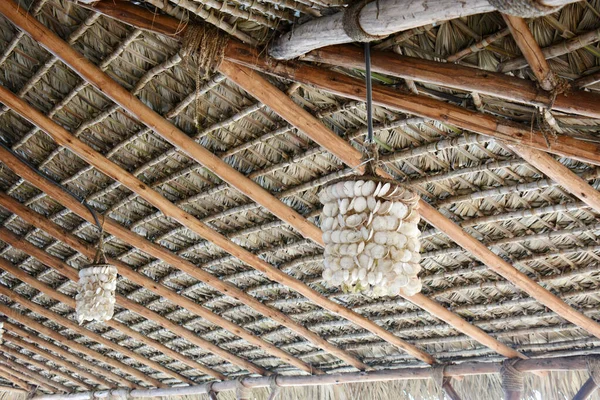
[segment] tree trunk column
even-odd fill
[[[524,390],[524,377],[523,373],[515,368],[514,365],[519,359],[508,359],[503,362],[500,372],[504,394],[504,400],[519,400],[522,398]]]
[[[600,386],[600,358],[595,357],[591,357],[586,360],[587,366],[588,371],[590,376],[588,380],[584,384],[573,398],[573,400],[585,400],[591,397],[591,396]]]

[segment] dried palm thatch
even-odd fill
[[[498,359],[498,354],[402,298],[374,299],[328,286],[322,279],[322,249],[183,153],[74,73],[68,67],[0,16],[0,83],[181,208],[271,264],[445,362]],[[600,318],[600,215],[514,154],[504,143],[441,123],[376,106],[375,131],[385,169],[507,261],[593,319]],[[156,112],[312,222],[319,225],[319,188],[353,172],[339,160],[215,70],[228,38],[205,26],[204,36],[190,30],[186,49],[203,49],[201,56],[182,59],[178,40],[129,26],[65,0],[21,1],[22,6]],[[1,141],[104,215],[285,314],[375,369],[401,368],[422,363],[368,331],[324,309],[289,288],[271,280],[190,231],[123,186],[55,142],[16,113],[5,108],[0,113]],[[600,340],[579,327],[572,325],[489,270],[440,231],[423,221],[423,293],[526,356],[596,354]],[[107,253],[140,273],[324,372],[345,372],[357,369],[252,308],[113,235],[107,239]],[[380,50],[431,60],[448,60],[489,71],[521,56],[499,13],[486,13],[417,28],[378,42]],[[141,5],[179,19],[184,27],[189,19],[199,18],[242,41],[263,45],[295,23],[337,11],[344,2],[271,0],[257,1],[147,0]],[[551,136],[557,133],[599,142],[599,120],[552,111],[550,125],[534,107],[484,95],[377,74],[373,76],[380,84],[405,87],[413,92],[531,126],[538,124]],[[229,352],[279,374],[302,374],[296,367],[122,276],[117,287],[118,293]],[[366,114],[364,104],[273,76],[268,80],[355,147],[363,151]],[[0,190],[90,244],[98,239],[95,228],[1,163]],[[232,379],[248,375],[248,371],[212,353],[150,319],[124,307],[116,307],[115,319],[153,340]],[[360,399],[436,399],[440,393],[431,380],[282,390],[281,398]],[[542,49],[600,28],[600,1],[592,0],[565,6],[560,12],[529,21],[532,33]],[[179,380],[86,337],[21,305],[16,297],[0,296],[0,303],[93,350],[120,361],[167,386],[183,383]],[[89,261],[83,254],[0,206],[0,221],[5,229],[79,270]],[[213,378],[139,340],[101,323],[87,323],[84,327],[199,384]],[[22,250],[0,240],[0,256],[67,297],[75,296],[76,284]],[[571,83],[598,72],[600,51],[595,41],[548,60],[553,71]],[[553,373],[542,378],[528,374],[527,399],[570,399],[587,377],[580,373]],[[74,320],[74,310],[6,271],[0,274],[0,285],[61,316]],[[452,382],[463,399],[501,398],[498,376],[480,376]],[[600,169],[575,159],[557,159],[598,189]],[[46,359],[13,342],[8,328],[4,345],[46,363]],[[76,390],[82,390],[77,384],[26,363],[30,369]],[[509,71],[518,78],[536,80],[529,67]],[[87,362],[122,373],[91,356],[78,354]],[[338,67],[334,70],[363,78],[362,70]],[[48,365],[67,373],[66,367],[48,361]],[[266,398],[267,391],[254,390],[258,399]],[[595,82],[586,89],[596,93],[600,88]],[[95,386],[87,377],[77,376],[83,382]],[[143,387],[149,383],[127,376]],[[62,342],[48,340],[66,351]]]

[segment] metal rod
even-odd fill
[[[364,45],[365,61],[366,68],[365,69],[366,91],[367,128],[367,138],[366,143],[370,144],[374,143],[373,123],[372,108],[372,87],[371,66],[370,43],[365,41]]]

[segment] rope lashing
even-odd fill
[[[434,364],[431,368],[431,378],[440,391],[440,400],[444,400],[443,382],[444,384],[444,370],[446,366],[446,364]]]
[[[515,363],[519,361],[519,359],[507,359],[503,361],[500,372],[502,383],[502,387],[505,394],[516,392],[522,393],[524,390],[524,374],[518,370],[514,367]]]
[[[236,400],[251,400],[252,390],[251,388],[244,385],[243,382],[243,378],[239,378],[238,380],[237,378],[236,391]]]
[[[586,361],[588,372],[594,383],[597,387],[600,387],[600,358],[598,357],[590,357],[586,359]]]
[[[494,7],[499,12],[524,18],[531,18],[538,17],[553,13],[559,10],[562,6],[548,6],[544,4],[539,0],[488,0],[488,3]]]
[[[207,393],[210,399],[211,400],[217,400],[217,394],[212,388],[215,383],[218,383],[215,381],[214,381],[207,383],[206,386]]]
[[[343,27],[346,34],[355,42],[368,42],[384,38],[387,36],[372,35],[366,32],[362,27],[359,20],[361,11],[369,2],[368,0],[358,0],[346,8],[342,19]]]
[[[279,393],[281,389],[281,388],[277,382],[277,380],[278,375],[274,374],[269,377],[270,383],[269,385],[270,389],[270,393],[268,399],[269,400],[275,400]]]

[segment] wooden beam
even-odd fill
[[[88,372],[41,348],[36,346],[33,344],[12,335],[5,335],[3,340],[21,348],[29,351],[49,361],[66,369],[68,372],[71,380],[77,379],[78,384],[88,385],[90,389],[96,388],[84,382],[75,376],[79,376],[100,384],[109,388],[113,386],[110,382],[103,380]]]
[[[11,360],[3,355],[0,355],[0,363],[2,363],[10,368],[10,374],[11,374],[23,380],[26,380],[46,389],[52,393],[60,392],[69,393],[71,390],[67,387],[59,383],[53,381],[30,369]]]
[[[75,310],[76,304],[76,300],[51,288],[50,286],[38,280],[13,264],[5,260],[0,258],[0,268],[14,276],[18,279],[50,297]],[[154,348],[163,353],[169,356],[176,352],[168,348],[138,332],[117,321],[111,320],[105,322],[106,325],[122,332],[126,335]],[[184,383],[190,384],[194,384],[194,381],[161,365],[160,371]],[[0,236],[5,238],[5,234],[10,232],[5,228],[1,228]],[[41,260],[37,251],[35,254],[27,253],[32,257],[37,258],[40,262],[45,263]],[[14,238],[20,239],[21,244],[26,242],[23,238],[18,238],[13,234]],[[61,267],[66,268],[72,268],[65,264]],[[55,258],[56,262],[60,262],[59,258]],[[35,248],[40,252],[44,251],[41,249]],[[25,251],[22,246],[19,250]],[[28,248],[34,248],[36,247],[32,245]],[[156,362],[155,366],[160,365]]]
[[[66,373],[50,366],[43,362],[37,360],[32,357],[22,353],[15,349],[8,347],[5,344],[2,348],[3,352],[10,355],[15,358],[19,359],[27,363],[35,366],[52,374],[52,375],[59,376],[64,379],[73,383],[81,388],[85,390],[91,390],[92,387],[81,380],[77,378],[71,374]]]
[[[60,144],[68,148],[92,165],[136,193],[163,212],[165,216],[171,217],[180,223],[216,245],[225,251],[266,275],[270,279],[292,288],[318,305],[347,319],[368,330],[394,345],[405,350],[410,354],[428,363],[435,362],[432,356],[394,335],[375,323],[355,312],[331,300],[297,279],[279,270],[251,252],[236,244],[223,235],[213,230],[193,216],[176,206],[154,190],[149,188],[138,179],[79,140],[71,135],[63,128],[49,119],[9,91],[4,88],[0,88],[0,100],[17,112],[45,131]],[[369,367],[347,353],[336,348],[333,354],[360,369],[368,369]],[[286,361],[312,370],[310,366],[299,360],[287,355]],[[5,150],[0,150],[3,154],[2,159],[10,159],[11,155]],[[269,345],[272,352],[286,353],[272,345]],[[34,184],[41,179],[32,175],[29,180]],[[106,230],[112,234],[113,226],[107,225]],[[145,250],[143,243],[138,248]],[[177,267],[177,262],[169,262]],[[89,217],[89,210],[84,213]],[[22,176],[20,171],[14,171],[18,174]],[[133,244],[132,240],[127,242]]]
[[[1,377],[5,379],[28,392],[30,392],[32,388],[31,387],[27,382],[23,380],[8,373],[9,372],[5,369],[0,367],[0,377]]]
[[[557,83],[557,78],[550,68],[540,48],[532,34],[525,20],[519,17],[504,14],[502,15],[510,30],[513,37],[536,77],[542,89],[549,91],[554,89]]]
[[[33,302],[18,294],[6,286],[0,285],[0,294],[2,294],[32,311],[48,319],[96,342],[121,354],[159,371],[164,368],[159,364],[149,360],[142,356],[123,346],[118,345],[96,333],[82,327],[67,318],[62,316],[47,309],[43,306]],[[135,368],[115,359],[104,356],[102,356],[105,363],[112,365],[116,368],[149,384],[156,387],[166,387],[166,385],[156,379],[150,377]],[[85,351],[90,351],[86,346],[80,345]],[[7,261],[0,259],[1,264],[7,263]],[[64,335],[59,335],[64,338]]]
[[[7,317],[24,325],[31,329],[35,330],[38,334],[42,334],[66,346],[70,349],[89,356],[94,359],[124,372],[131,368],[111,358],[105,356],[79,343],[69,339],[50,328],[22,314],[13,308],[0,304],[0,312]],[[138,388],[140,386],[114,373],[87,362],[77,357],[66,356],[68,353],[61,349],[60,354],[68,358],[73,362],[85,363],[86,367],[95,371],[102,376],[120,383],[120,384],[130,388]],[[31,335],[16,326],[12,326],[8,325],[8,329],[20,335],[23,333],[27,334],[26,338],[30,339]],[[51,350],[48,344],[41,345],[50,350],[55,351],[56,345]],[[12,292],[4,291],[12,297]]]
[[[544,152],[522,146],[508,145],[512,150],[525,160],[547,176],[555,181],[592,208],[600,213],[600,192],[595,189],[586,181],[551,156]]]
[[[166,120],[156,113],[69,46],[50,30],[30,16],[13,2],[8,1],[0,3],[0,12],[22,29],[26,31],[84,78],[166,139],[251,198],[297,229],[306,237],[317,238],[317,243],[322,244],[320,230],[257,184],[246,177],[198,144]],[[108,175],[118,180],[162,211],[166,216],[170,216],[202,237],[251,266],[266,274],[269,278],[291,287],[316,303],[334,312],[387,339],[414,356],[426,362],[433,362],[433,357],[386,331],[373,322],[327,298],[296,279],[280,271],[242,247],[232,242],[171,203],[157,192],[148,188],[139,180],[95,152],[89,153],[90,148],[85,145],[83,158],[99,169],[112,170]],[[321,344],[326,350],[359,369],[368,369],[369,367],[356,358],[308,332],[304,334]],[[73,149],[73,147],[59,141],[64,146]],[[101,163],[91,162],[92,158]],[[53,123],[47,117],[46,122]]]
[[[461,398],[456,391],[452,385],[450,381],[450,378],[445,377],[444,379],[443,377],[443,382],[442,387],[445,393],[450,399],[451,400],[461,400]]]
[[[417,96],[402,90],[373,84],[373,100],[375,104],[392,109],[439,121],[467,130],[515,144],[519,144],[598,165],[600,165],[600,144],[577,139],[564,135],[557,135],[549,138],[540,131],[532,130],[530,126],[521,125],[506,120],[467,109],[427,97]],[[247,47],[231,44],[227,47],[225,55],[226,59],[263,72],[313,86],[337,95],[355,100],[364,101],[366,94],[363,81],[337,72],[309,65],[305,63],[273,63]]]
[[[600,101],[600,96],[596,93],[579,90],[572,90],[567,93],[559,93],[553,103],[551,94],[539,89],[535,82],[502,74],[450,63],[445,63],[399,55],[390,52],[372,51],[372,71],[404,79],[410,79],[426,83],[497,97],[502,99],[540,107],[549,107],[553,110],[585,116],[592,118],[600,118],[600,109],[596,106]],[[364,69],[364,57],[361,47],[345,45],[327,47],[308,53],[302,60],[328,64],[348,68]],[[230,61],[235,61],[236,53],[241,54],[241,50],[228,53]],[[233,49],[236,44],[229,44],[228,49]]]
[[[589,399],[592,395],[598,388],[598,387],[594,381],[593,378],[590,377],[582,386],[578,391],[573,398],[573,400],[585,400]]]
[[[61,365],[67,369],[74,372],[79,375],[99,384],[107,388],[112,388],[116,386],[103,377],[105,377],[119,383],[121,377],[109,371],[75,355],[50,342],[24,330],[13,324],[5,323],[5,330],[15,333],[15,336],[11,335],[5,335],[5,339],[11,342],[38,354],[58,365]],[[83,367],[95,372],[99,375],[98,376],[90,373]],[[54,352],[57,356],[48,351]],[[29,342],[25,341],[26,338]]]
[[[381,1],[367,3],[360,11],[357,18],[361,29],[370,35],[383,37],[394,33],[425,25],[481,13],[491,12],[496,9],[486,0],[470,0],[467,5],[451,0],[426,0],[422,1],[380,0]],[[296,26],[289,32],[282,35],[273,41],[269,47],[269,54],[275,58],[288,60],[302,55],[314,49],[330,45],[355,42],[346,32],[344,17],[344,10],[332,15],[317,18]],[[564,1],[546,0],[541,3],[550,6],[552,11],[558,10],[559,7],[572,1]]]
[[[290,323],[291,318],[280,312],[265,305],[233,285],[217,278],[184,259],[126,229],[110,218],[104,218],[104,224],[106,231],[134,246],[213,286],[225,294],[253,307],[266,316],[282,322],[285,326],[296,327]],[[258,338],[229,321],[213,313],[191,300],[179,295],[163,286],[158,285],[151,279],[135,272],[127,265],[113,258],[110,262],[118,268],[120,274],[130,280],[183,307],[196,314],[262,348],[278,357],[300,365],[305,369],[319,374],[319,370],[293,358],[289,354]],[[20,174],[22,178],[29,181],[53,198],[89,222],[94,223],[94,219],[87,208],[74,198],[46,180],[40,179],[37,174],[8,151],[0,146],[0,159]],[[141,306],[137,306],[136,311],[147,318],[151,317],[159,323],[193,343],[253,372],[261,374],[268,373],[264,369],[229,353],[183,328],[156,314],[152,315]],[[66,243],[92,260],[95,252],[93,248],[61,230],[54,228],[52,223],[44,224],[44,218],[40,216],[36,219],[33,215],[29,215],[35,225],[41,226],[58,239]],[[25,216],[28,210],[25,206],[18,207],[10,197],[3,194],[0,197],[3,206]],[[127,308],[132,308],[136,304],[126,299],[117,299]],[[59,271],[68,277],[69,270]]]
[[[553,103],[549,93],[539,90],[533,82],[497,73],[446,63],[442,63],[397,55],[393,53],[372,51],[372,71],[406,79],[410,79],[493,96],[536,106],[551,106],[554,110],[596,118],[600,118],[600,96],[594,93],[573,90],[567,94],[559,94]],[[354,85],[364,86],[360,80],[349,78],[342,74],[299,63],[285,63],[275,62],[249,46],[230,40],[224,54],[228,60],[277,76],[302,82],[339,95],[364,101],[363,92],[357,98],[352,89]],[[137,27],[180,38],[184,33],[179,20],[166,16],[159,16],[132,4],[105,0],[94,4],[93,9],[118,20]],[[360,48],[353,46],[332,46],[308,53],[303,59],[350,68],[364,68],[364,56]],[[448,104],[431,99],[426,99],[398,90],[388,88],[386,92],[392,97],[396,95],[409,101],[384,103],[390,98],[383,96],[381,105],[402,111],[412,112],[416,109],[431,108],[425,117],[447,122],[447,113],[435,112],[438,107],[445,111]],[[460,127],[476,132],[494,136],[494,130],[479,131],[479,112],[462,116]],[[568,149],[574,146],[588,147],[584,141],[570,141],[561,136],[557,138],[557,142],[569,142],[556,151],[566,151],[574,158],[578,158],[576,152]],[[593,156],[600,146],[594,147],[590,146],[585,155],[592,157],[592,163],[600,164],[600,157]],[[542,133],[534,130],[538,149],[547,145]],[[491,120],[502,126],[507,121],[487,116],[487,125]],[[524,133],[523,127],[513,132],[517,140]],[[415,107],[405,109],[401,106],[414,103]],[[529,145],[527,137],[523,137],[522,144]],[[153,26],[154,18],[158,18],[157,28]],[[509,125],[506,133],[513,131]],[[550,143],[556,147],[560,143]],[[321,76],[326,79],[313,79]],[[454,110],[461,107],[449,107]],[[338,82],[342,87],[335,87]],[[376,86],[375,91],[382,87]]]
[[[266,370],[238,357],[199,337],[162,316],[123,296],[117,294],[116,303],[128,310],[135,312],[147,319],[153,321],[166,329],[173,328],[172,332],[213,353],[231,361],[236,365],[262,375],[269,374]],[[89,258],[93,259],[95,252],[94,248],[23,205],[17,206],[15,200],[2,193],[0,199],[2,206],[14,212],[25,220],[30,221],[40,229],[44,230]],[[0,228],[0,238],[13,247],[30,255],[73,281],[77,281],[78,273],[75,269],[56,257],[52,256],[25,240],[17,236],[5,228]],[[143,342],[150,341],[156,349],[207,374],[222,380],[226,377],[201,364],[192,361],[161,344],[144,336],[113,320],[105,322],[116,329],[121,330]],[[131,281],[151,290],[157,285],[150,278],[137,279],[137,274],[130,267],[119,261],[112,259],[108,260],[119,269],[119,273]],[[3,264],[0,259],[0,268],[5,268],[22,280],[27,280],[32,285],[40,284],[33,277],[13,266]],[[200,305],[191,306],[192,301],[188,300],[182,303],[182,307],[192,312]],[[178,300],[172,294],[165,297],[161,291],[157,291],[159,296],[171,301]],[[71,304],[73,300],[61,299]],[[204,318],[204,314],[199,315]]]

